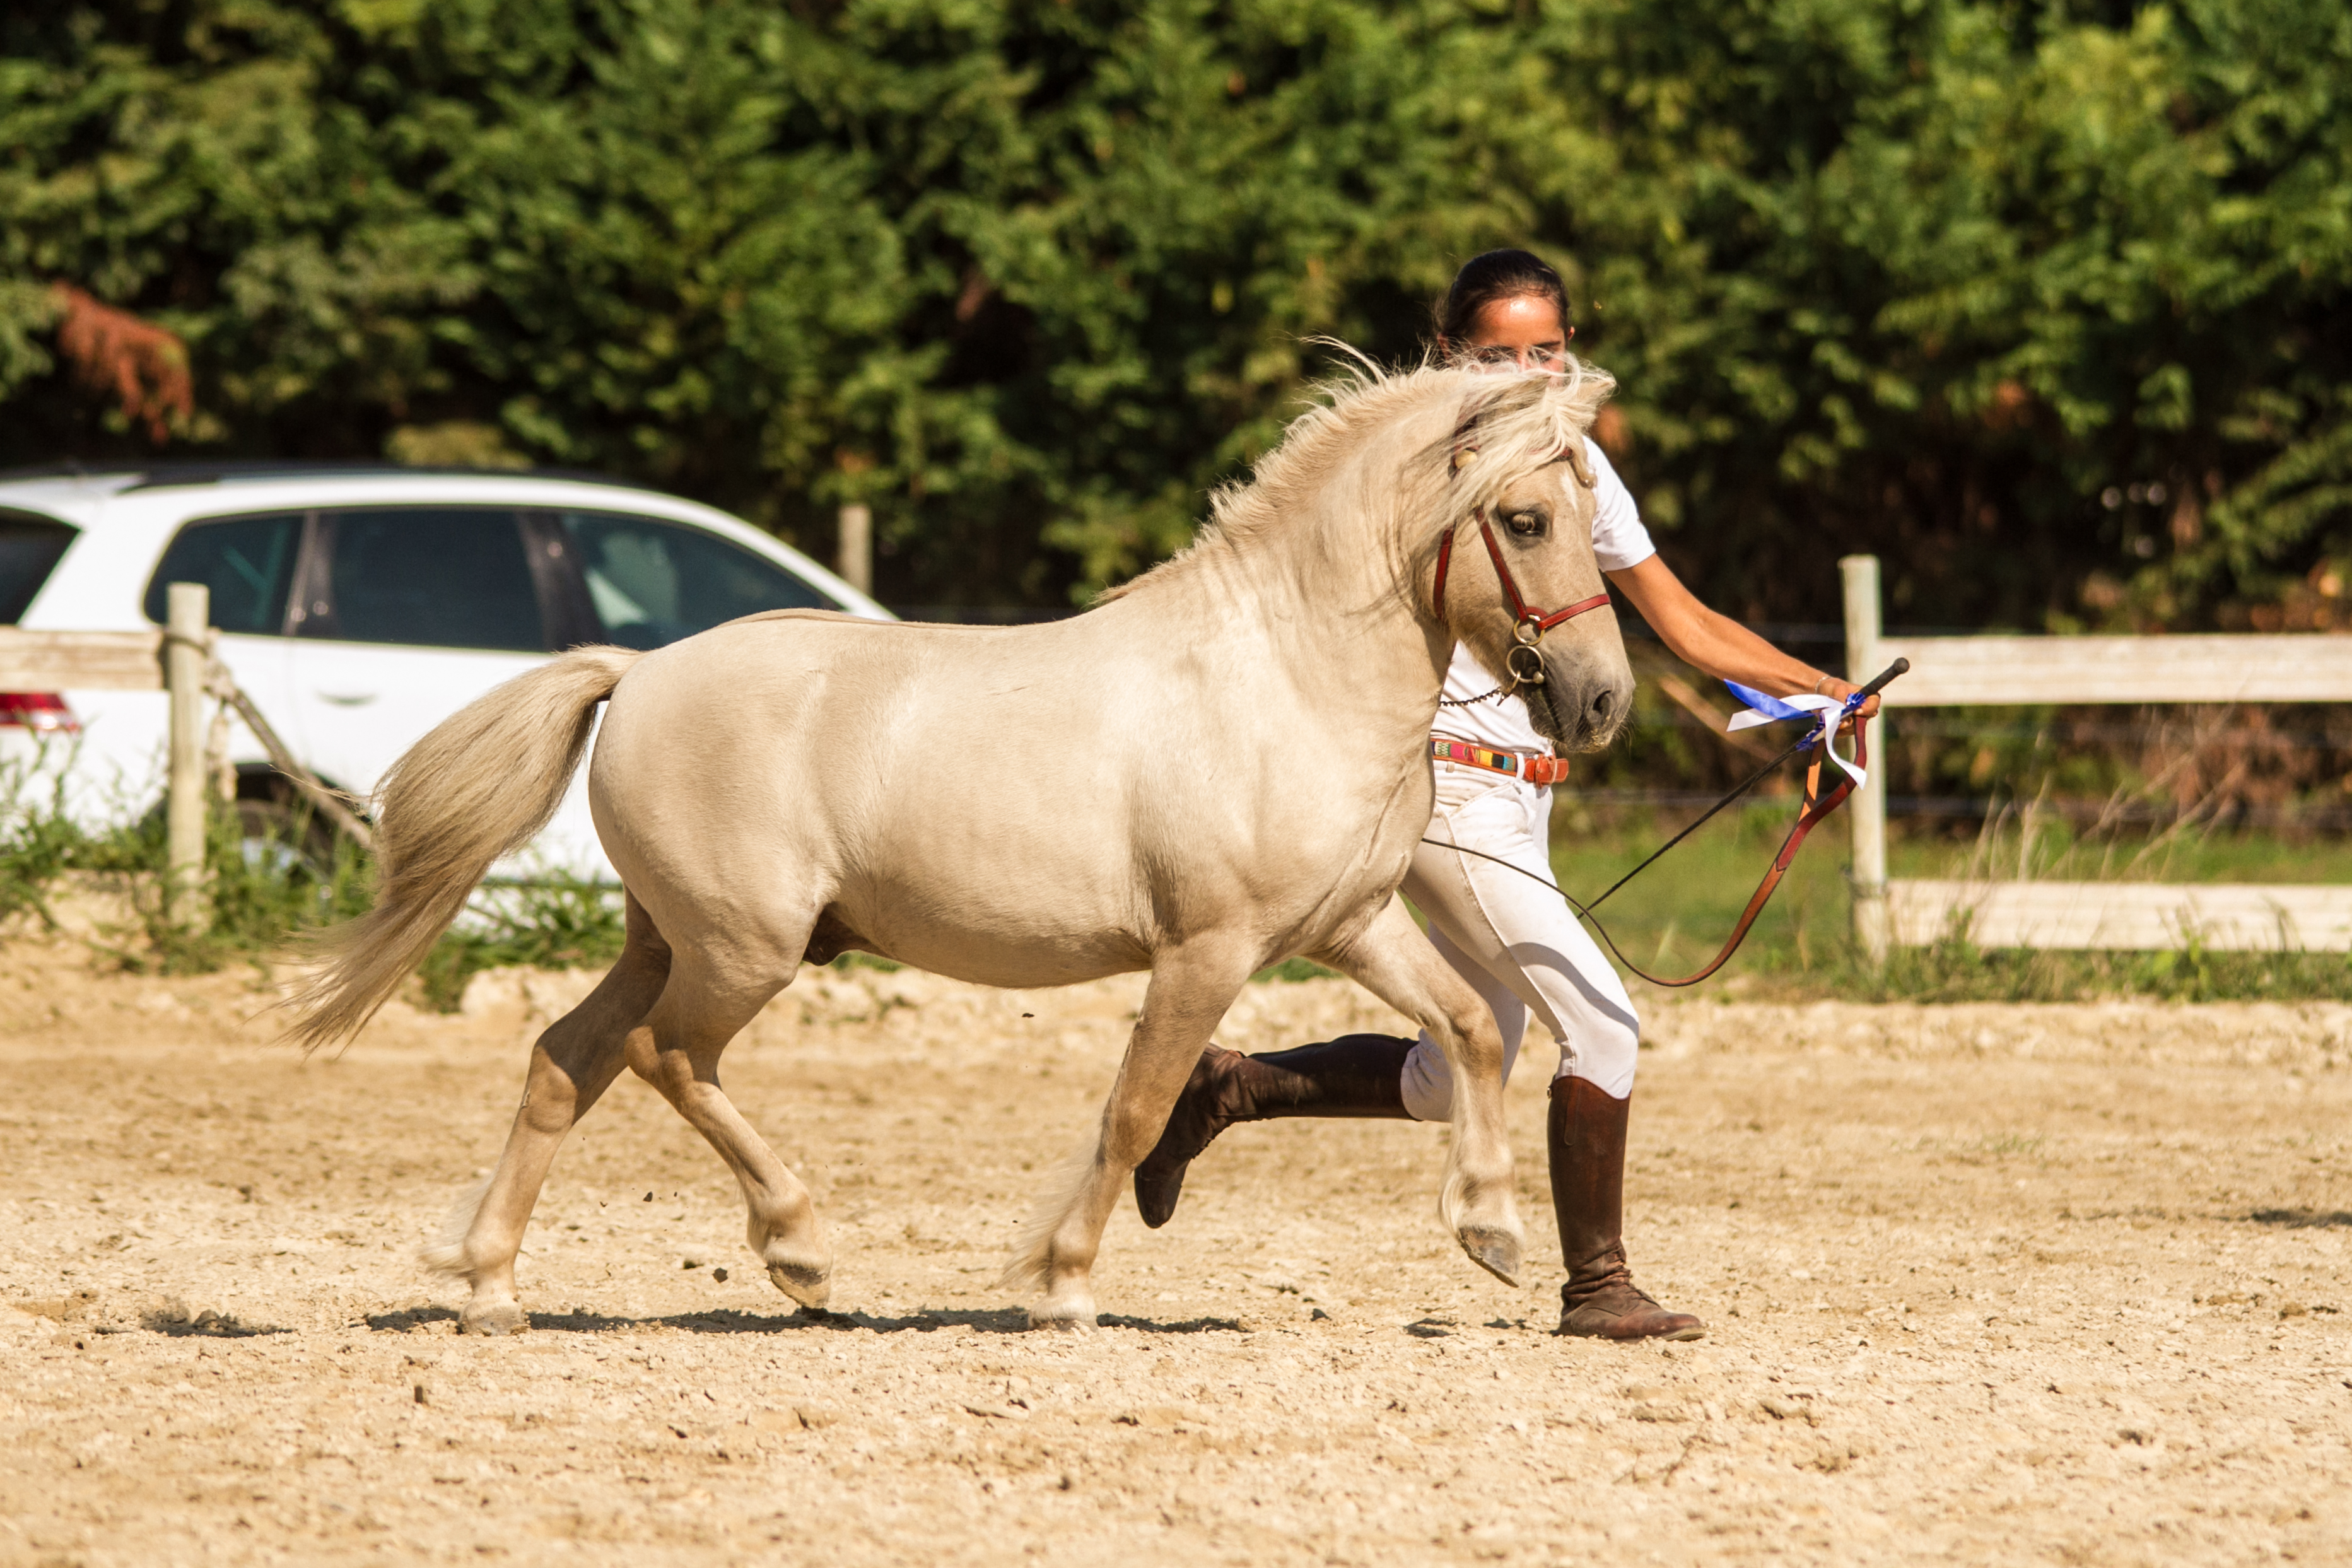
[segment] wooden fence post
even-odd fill
[[[166,815],[168,896],[174,919],[186,925],[197,922],[205,858],[206,818],[205,736],[203,711],[208,654],[205,645],[209,627],[209,589],[201,584],[173,583],[167,588],[168,640],[163,650],[169,706],[169,754]]]
[[[851,503],[839,508],[836,574],[863,594],[872,593],[872,541],[870,508],[862,503]]]
[[[1847,809],[1851,819],[1853,919],[1854,939],[1873,965],[1883,963],[1888,947],[1887,880],[1885,837],[1886,766],[1890,752],[1887,720],[1882,708],[1879,748],[1865,787],[1850,799]],[[1881,593],[1879,560],[1874,556],[1858,555],[1840,559],[1849,681],[1859,685],[1876,676],[1881,660]]]

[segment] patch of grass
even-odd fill
[[[2115,952],[1980,949],[1958,936],[1930,947],[1892,949],[1883,968],[1869,965],[1852,943],[1846,822],[1834,816],[1810,838],[1736,959],[1695,992],[1792,1000],[2062,1002],[2131,995],[2176,1001],[2352,999],[2352,959],[2344,954],[2216,952],[2193,942],[2179,952]],[[2198,881],[2352,881],[2352,844],[2244,832],[2163,832],[2089,843],[2059,825],[2019,814],[1969,837],[1900,832],[1889,848],[1893,874],[1901,877],[2031,876],[2084,879]],[[1729,810],[1601,906],[1598,913],[1628,959],[1657,973],[1686,973],[1703,965],[1729,934],[1794,815],[1792,803],[1771,801]],[[1602,824],[1575,811],[1572,801],[1555,816],[1554,867],[1563,887],[1580,899],[1597,896],[1688,819],[1633,814]]]
[[[129,923],[101,928],[92,944],[106,959],[131,972],[178,974],[213,972],[236,960],[262,961],[302,931],[345,920],[367,909],[373,895],[373,868],[355,846],[339,842],[322,863],[310,840],[308,814],[297,813],[283,833],[247,838],[232,805],[215,802],[208,816],[202,886],[193,895],[169,896],[164,825],[159,811],[94,827],[68,814],[61,772],[18,761],[0,768],[0,919],[28,916],[53,931],[59,924],[52,901],[65,878],[80,873],[92,887],[119,896],[130,912]],[[189,898],[196,899],[204,918],[190,919]]]
[[[1291,983],[1337,976],[1337,972],[1307,958],[1294,956],[1261,971],[1251,977],[1255,982],[1275,981]]]
[[[136,922],[100,949],[128,971],[173,974],[211,973],[238,960],[266,964],[301,934],[352,918],[368,908],[373,897],[373,866],[359,847],[337,838],[321,859],[310,839],[308,813],[298,813],[286,830],[247,839],[232,807],[217,803],[208,816],[201,922],[189,921],[182,901],[168,896],[163,825],[158,815],[93,839],[88,858],[100,883],[123,894]]]
[[[487,899],[478,899],[467,919],[442,937],[419,969],[426,1004],[442,1012],[455,1011],[472,975],[488,969],[521,965],[554,969],[603,966],[617,959],[625,940],[624,901],[617,886],[559,872],[530,882],[501,885]]]
[[[44,776],[37,762],[12,759],[0,763],[0,921],[28,914],[51,931],[58,924],[49,902],[53,888],[67,874],[79,868],[89,838],[66,814],[63,773]]]
[[[2334,953],[2216,952],[2193,947],[2180,952],[2118,952],[1979,949],[1957,941],[1927,948],[1891,950],[1883,971],[1872,971],[1850,955],[1841,973],[1822,975],[1819,994],[1874,1001],[1958,1002],[2074,1002],[2130,996],[2188,1002],[2238,1000],[2352,1000],[2352,960]]]
[[[100,929],[90,943],[106,961],[130,972],[171,974],[209,973],[240,960],[265,966],[309,932],[354,917],[371,907],[374,879],[373,858],[348,839],[325,842],[299,806],[282,828],[247,836],[233,805],[216,802],[208,818],[202,921],[189,920],[185,901],[169,897],[162,812],[131,813],[110,826],[91,826],[68,815],[59,773],[37,761],[0,763],[0,919],[23,918],[57,931],[56,889],[71,875],[120,898],[129,921]],[[590,967],[612,963],[624,944],[623,908],[617,889],[574,877],[557,875],[489,891],[459,927],[442,937],[420,969],[425,998],[433,1006],[454,1011],[472,974],[499,966]]]
[[[1996,1158],[2036,1154],[2045,1141],[2042,1135],[2009,1132],[1984,1136],[1977,1140],[1973,1146],[1974,1152],[1982,1155]]]
[[[1729,809],[1600,905],[1597,915],[1628,961],[1654,973],[1671,975],[1700,969],[1727,938],[1795,816],[1792,806],[1772,802]],[[1835,966],[1848,944],[1849,897],[1843,871],[1843,847],[1826,826],[1809,840],[1733,964],[1741,973],[1804,976]],[[1633,814],[1611,825],[1578,824],[1573,811],[1556,812],[1552,866],[1562,888],[1581,901],[1593,900],[1635,867],[1687,820]]]

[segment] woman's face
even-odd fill
[[[1550,300],[1539,295],[1525,295],[1492,301],[1479,312],[1463,352],[1472,359],[1491,366],[1554,371],[1563,370],[1567,362],[1567,343],[1573,331],[1564,327],[1559,310]]]

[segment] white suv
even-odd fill
[[[889,619],[884,608],[809,559],[728,514],[674,497],[587,478],[367,467],[217,463],[0,475],[0,623],[58,631],[142,630],[163,622],[168,582],[206,584],[224,662],[296,756],[331,784],[364,795],[407,746],[468,701],[571,645],[602,641],[650,649],[758,610],[809,606]],[[160,796],[168,710],[162,692],[89,691],[0,694],[0,748],[15,755],[74,739],[70,796],[77,816],[142,809]],[[609,879],[578,779],[551,827],[506,873],[544,867]],[[242,813],[262,820],[290,798],[255,738],[238,725],[231,739]]]

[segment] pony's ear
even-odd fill
[[[1597,479],[1590,462],[1584,440],[1580,437],[1571,439],[1567,445],[1563,454],[1579,481],[1587,489],[1597,489]]]
[[[1509,456],[1516,462],[1522,454],[1502,450],[1528,441],[1532,433],[1525,426],[1529,416],[1539,416],[1555,392],[1549,376],[1478,374],[1466,389],[1452,437],[1453,468],[1458,473],[1483,451],[1491,457]]]
[[[1450,471],[1457,474],[1471,466],[1480,454],[1482,444],[1482,429],[1497,412],[1507,405],[1512,389],[1510,378],[1481,375],[1467,389],[1450,440],[1451,451]]]

